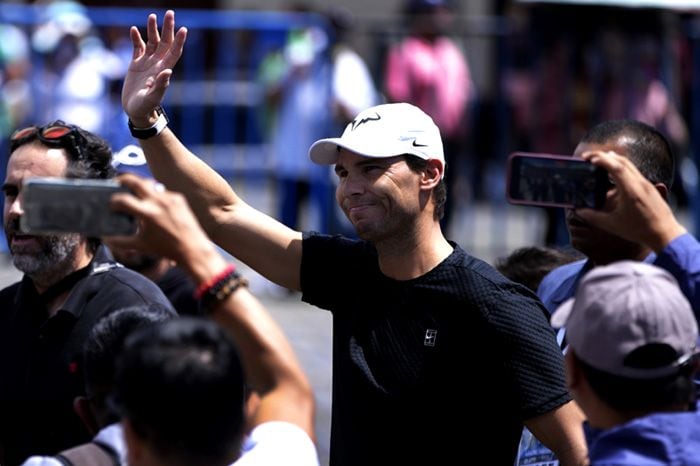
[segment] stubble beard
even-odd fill
[[[72,272],[73,263],[82,239],[79,234],[67,234],[41,237],[41,251],[37,253],[12,253],[13,266],[37,282],[52,284]]]

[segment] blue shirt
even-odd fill
[[[696,412],[676,412],[674,413],[658,413],[639,418],[606,430],[595,429],[584,423],[584,430],[588,446],[591,466],[621,466],[625,465],[636,466],[700,466],[700,415]]]
[[[677,280],[681,289],[689,301],[698,320],[700,321],[700,242],[693,236],[687,233],[674,239],[658,254],[652,252],[643,261],[663,268],[671,273]],[[537,293],[548,311],[552,313],[565,301],[574,296],[580,279],[595,265],[589,260],[584,259],[555,268],[544,277],[539,286]],[[520,444],[517,464],[522,466],[527,465],[554,465],[558,464],[555,456],[525,429]],[[560,329],[557,334],[557,342],[564,348],[565,329]],[[626,463],[604,463],[607,464],[650,464],[631,461]]]
[[[700,242],[690,234],[686,233],[674,239],[658,254],[651,253],[643,261],[663,268],[671,273],[677,280],[681,289],[689,301],[698,320],[700,320]],[[553,270],[543,278],[537,293],[547,309],[552,313],[566,300],[574,296],[579,279],[594,266],[589,260],[581,260],[558,267]]]

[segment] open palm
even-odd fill
[[[122,93],[122,105],[126,113],[137,126],[139,122],[145,123],[162,100],[172,74],[172,70],[182,54],[187,32],[186,28],[182,27],[175,34],[175,19],[173,10],[168,10],[164,15],[162,31],[159,35],[157,24],[157,18],[155,14],[149,15],[147,22],[147,42],[144,41],[137,27],[131,26],[130,35],[134,49],[132,58],[124,82]]]

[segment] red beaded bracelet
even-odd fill
[[[209,280],[200,284],[194,293],[194,298],[198,300],[200,299],[213,288],[218,284],[223,281],[228,279],[235,271],[235,264],[228,264],[226,268],[216,275]]]

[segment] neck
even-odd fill
[[[600,266],[607,265],[613,262],[624,260],[643,261],[652,251],[651,249],[641,246],[621,251],[613,256],[605,255],[607,256],[599,256],[594,253],[593,252],[589,257],[595,266]]]
[[[85,268],[89,265],[93,257],[93,253],[88,253],[87,248],[80,248],[80,252],[64,264],[57,264],[58,268],[50,271],[29,275],[38,294],[44,296],[46,307],[50,317],[54,315],[60,307],[66,300],[75,283],[68,277],[75,272]],[[64,284],[60,283],[64,280]]]
[[[690,403],[679,403],[656,407],[652,408],[621,410],[612,407],[591,392],[585,404],[585,410],[588,422],[590,426],[598,429],[607,430],[627,423],[635,419],[647,416],[652,414],[663,413],[684,412],[690,409]]]
[[[453,248],[443,235],[438,222],[437,221],[424,231],[416,231],[411,234],[405,234],[398,238],[391,238],[376,245],[379,258],[379,266],[382,273],[391,278],[398,280],[409,280],[423,275],[434,268],[453,252]]]
[[[44,293],[47,289],[54,285],[70,274],[87,266],[93,258],[94,254],[87,251],[87,247],[82,247],[77,250],[75,255],[71,258],[67,259],[65,263],[57,264],[50,270],[43,270],[29,275],[37,292],[40,294]]]
[[[599,429],[606,430],[625,424],[635,419],[655,414],[681,412],[687,412],[689,408],[688,404],[677,404],[661,409],[648,410],[650,409],[641,410],[627,411],[623,412],[609,409],[595,417],[590,417],[589,422],[591,426]]]

